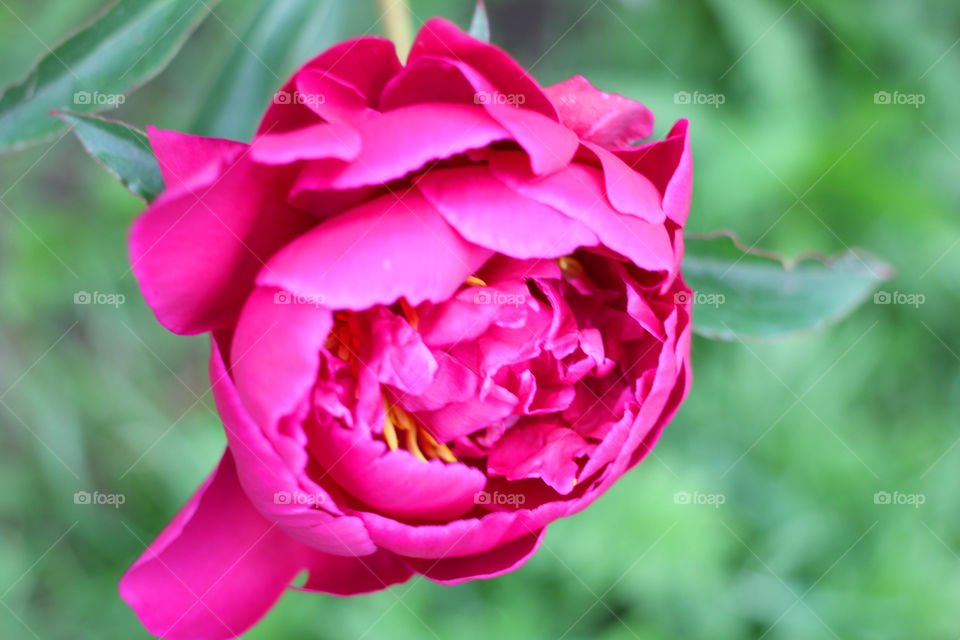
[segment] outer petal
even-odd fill
[[[340,84],[352,89],[365,100],[368,106],[376,108],[382,88],[390,78],[401,70],[401,66],[397,58],[394,44],[381,38],[362,37],[335,45],[301,67],[280,91],[292,96],[298,89],[298,79],[301,74],[307,75],[316,72],[329,75]],[[267,111],[261,123],[258,134],[281,132],[320,122],[320,118],[310,106],[314,101],[303,104],[292,99],[285,103],[274,102]],[[323,97],[332,101],[335,97],[327,91]],[[345,103],[350,107],[354,104],[352,98]]]
[[[645,139],[651,135],[654,123],[654,115],[644,105],[621,95],[603,92],[595,88],[583,76],[575,76],[563,82],[544,89],[553,102],[563,123],[577,133],[580,138],[610,149],[627,147],[636,141]]]
[[[492,255],[491,251],[469,243],[454,231],[437,211],[415,189],[384,196],[325,222],[292,243],[274,257],[260,274],[259,283],[303,295],[318,296],[328,308],[362,310],[377,304],[389,304],[404,296],[412,306],[429,299],[435,302],[445,300]]]
[[[276,522],[290,536],[316,549],[339,555],[368,555],[375,552],[376,548],[359,518],[343,515],[328,493],[309,479],[306,473],[306,455],[301,444],[277,433],[268,438],[260,426],[251,421],[226,368],[222,351],[229,342],[228,336],[218,335],[214,341],[210,365],[213,393],[237,467],[241,483],[254,506],[271,521]],[[315,497],[320,509],[292,502],[281,502],[276,499],[277,492],[286,492],[289,496],[300,492]]]
[[[583,246],[597,246],[597,237],[585,224],[564,215],[555,209],[519,195],[495,178],[487,166],[469,166],[460,168],[433,171],[418,180],[418,188],[426,197],[463,236],[472,242],[513,258],[552,258],[566,255]]]
[[[511,135],[479,106],[447,103],[430,103],[398,108],[355,125],[362,139],[362,149],[355,161],[335,167],[328,163],[308,165],[294,187],[294,194],[306,190],[345,189],[388,183],[422,167],[430,162],[446,158],[473,149],[482,148],[495,141],[508,139]]]
[[[405,582],[414,574],[407,564],[397,556],[385,550],[379,550],[375,553],[367,556],[350,557],[316,553],[312,556],[309,566],[310,575],[302,590],[317,591],[342,596],[349,596],[381,590],[395,584]]]
[[[516,162],[517,154],[498,154],[492,155],[492,172],[502,181],[519,194],[559,210],[567,216],[580,221],[590,229],[605,246],[627,257],[639,267],[653,271],[672,271],[675,261],[669,234],[663,225],[649,222],[658,218],[663,221],[658,195],[655,188],[641,176],[635,176],[647,185],[643,200],[639,199],[633,215],[624,215],[609,205],[604,193],[603,175],[599,170],[577,163],[548,176],[536,178],[520,163]]]
[[[356,159],[361,149],[361,138],[355,129],[346,125],[323,123],[281,133],[263,135],[254,141],[250,155],[254,161],[265,164],[277,165],[293,163],[299,160],[307,160],[325,158],[348,161]]]
[[[502,94],[524,96],[524,107],[541,113],[554,120],[558,120],[555,108],[534,79],[515,61],[508,54],[494,46],[470,37],[453,24],[440,18],[433,18],[423,25],[411,49],[409,60],[410,66],[422,58],[437,58],[454,60],[465,63],[481,74]]]
[[[262,517],[249,502],[239,484],[230,452],[224,455],[217,470],[158,539],[122,578],[120,585],[121,596],[137,613],[146,628],[155,635],[173,640],[222,639],[237,637],[263,616],[298,572],[306,565],[309,551]]]
[[[416,558],[404,558],[405,562],[419,573],[433,581],[443,584],[455,584],[474,579],[492,578],[517,569],[536,553],[546,529],[522,537],[483,553],[453,558],[428,559]]]
[[[246,156],[234,157],[234,151],[192,175],[188,184],[173,187],[156,200],[134,224],[129,238],[132,267],[147,301],[162,324],[177,333],[199,333],[231,325],[251,288],[255,274],[276,250],[315,224],[314,217],[285,205],[286,192],[293,175],[284,169],[256,165]],[[201,163],[195,158],[183,161],[173,172],[180,175],[187,171],[185,163],[195,166]],[[197,148],[196,138],[181,136],[185,149]],[[165,142],[178,134],[164,133]]]
[[[668,217],[682,227],[685,223],[689,210],[692,193],[692,158],[689,140],[689,125],[687,120],[680,120],[673,127],[665,140],[645,144],[630,150],[616,152],[617,156],[627,164],[648,177],[659,189],[663,195],[663,208]]]

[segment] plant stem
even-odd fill
[[[384,24],[384,30],[387,38],[394,42],[397,48],[397,52],[401,62],[405,62],[413,40],[413,20],[408,4],[408,0],[377,0],[378,11]]]

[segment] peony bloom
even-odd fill
[[[253,625],[302,572],[308,573],[302,589],[345,595],[378,590],[420,574],[443,584],[496,576],[519,567],[534,553],[549,522],[584,509],[649,451],[689,390],[690,294],[681,281],[682,231],[690,201],[691,165],[686,122],[676,124],[666,140],[631,146],[651,134],[653,115],[639,103],[595,89],[581,76],[543,89],[507,55],[438,19],[424,25],[403,67],[389,41],[367,37],[339,44],[303,66],[273,99],[252,145],[150,129],[151,142],[168,188],[135,223],[130,239],[134,273],[159,321],[178,334],[211,333],[210,379],[229,445],[216,471],[121,580],[120,592],[152,633],[171,639],[231,638]]]

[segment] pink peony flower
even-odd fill
[[[406,66],[400,66],[391,42],[368,37],[339,44],[303,66],[275,97],[252,144],[149,130],[168,190],[135,222],[130,255],[143,293],[161,323],[179,334],[212,333],[211,379],[229,445],[216,471],[122,579],[119,591],[152,633],[171,639],[234,637],[254,624],[301,572],[309,572],[302,589],[348,595],[378,590],[420,574],[441,584],[492,577],[517,568],[534,553],[549,522],[584,509],[649,451],[689,390],[690,296],[678,273],[692,180],[686,121],[676,123],[666,140],[630,146],[651,134],[653,116],[639,103],[597,90],[580,77],[543,89],[506,54],[435,18],[422,27]]]

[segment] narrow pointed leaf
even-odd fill
[[[259,120],[274,94],[298,66],[340,38],[347,7],[345,3],[334,0],[268,0],[256,14],[227,59],[216,82],[210,89],[191,130],[202,135],[246,141],[253,135]]]
[[[93,156],[131,192],[149,203],[165,188],[159,166],[152,151],[146,134],[124,123],[87,114],[58,112],[57,117],[69,124],[87,151]]]
[[[491,35],[489,21],[485,6],[482,0],[478,0],[472,19],[469,30],[469,34],[475,38],[484,42],[490,42]]]
[[[869,297],[881,282],[891,277],[892,269],[885,263],[861,251],[850,250],[828,259],[805,257],[789,263],[771,254],[746,249],[731,234],[720,234],[707,237],[685,238],[684,279],[692,291],[694,331],[707,337],[724,340],[749,339],[775,339],[806,331],[820,330],[848,315]]]
[[[217,0],[119,0],[94,20],[42,57],[21,81],[7,87],[0,98],[0,151],[22,148],[52,138],[64,125],[48,114],[52,109],[92,113],[116,107],[124,101],[124,94],[143,84],[164,69]]]

